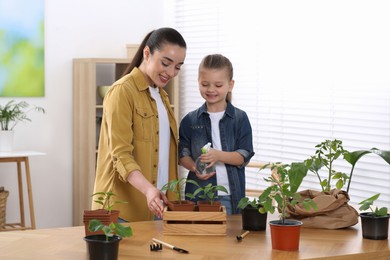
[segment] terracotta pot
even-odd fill
[[[119,212],[118,210],[112,210],[111,213],[108,211],[103,209],[99,209],[97,210],[84,210],[83,218],[83,222],[85,227],[85,232],[86,236],[100,234],[104,234],[103,231],[93,232],[89,231],[88,228],[89,221],[93,219],[97,219],[103,223],[101,224],[108,225],[112,222],[116,223],[118,222]]]
[[[296,251],[299,249],[300,231],[301,227],[303,223],[301,221],[293,220],[285,220],[285,222],[283,225],[281,220],[274,220],[269,222],[270,226],[271,234],[272,245],[272,249],[278,250],[291,251]]]
[[[380,217],[375,217],[368,215],[371,213],[360,213],[361,222],[362,226],[362,234],[363,238],[377,240],[384,240],[388,238],[388,230],[390,214],[386,216]]]
[[[107,242],[106,240],[106,236],[104,235],[91,235],[89,236],[83,237],[87,244],[88,259],[91,260],[114,260],[118,259],[119,243],[120,242],[122,238],[118,236],[114,235],[114,236],[109,238]]]
[[[171,201],[168,203],[167,203],[169,210],[174,211],[193,211],[195,206],[195,203],[192,201],[187,200],[183,200],[181,201]]]
[[[208,212],[217,212],[221,211],[221,203],[220,201],[216,201],[212,204],[209,203],[211,202],[205,201],[198,201],[197,203],[199,210],[199,211]]]
[[[267,218],[267,213],[261,214],[258,210],[258,208],[253,208],[253,207],[249,205],[244,209],[242,211],[242,224],[243,230],[258,231],[262,231],[266,230]]]

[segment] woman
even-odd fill
[[[94,192],[111,191],[116,195],[118,200],[125,200],[129,204],[117,204],[114,208],[120,210],[120,218],[126,221],[133,221],[152,220],[154,215],[161,218],[163,210],[163,201],[167,202],[167,197],[159,189],[171,179],[177,179],[178,174],[177,143],[178,138],[177,125],[169,102],[168,95],[162,88],[178,74],[186,56],[186,43],[180,33],[171,28],[161,28],[151,32],[146,36],[122,78],[115,82],[105,96],[103,106],[103,116],[99,144],[95,185]],[[97,209],[101,205],[94,203],[92,208]]]

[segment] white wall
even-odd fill
[[[72,220],[72,59],[89,57],[104,58],[126,58],[126,52],[125,45],[131,43],[139,43],[148,31],[163,26],[169,26],[170,17],[164,17],[164,10],[169,7],[165,1],[155,0],[98,0],[59,0],[53,1],[45,0],[45,98],[20,98],[16,100],[25,100],[32,104],[42,106],[47,110],[45,115],[36,113],[29,114],[33,122],[20,124],[16,127],[15,142],[15,150],[34,150],[47,153],[43,156],[30,157],[30,163],[32,179],[35,215],[37,228],[72,226]],[[19,209],[16,168],[15,164],[0,164],[0,186],[4,186],[10,193],[7,204],[7,222],[19,222]],[[29,211],[26,210],[26,220],[29,225]],[[10,99],[0,98],[2,103]]]

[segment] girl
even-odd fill
[[[179,163],[184,167],[190,171],[187,178],[195,180],[202,186],[212,183],[225,186],[228,191],[228,195],[221,194],[220,199],[228,214],[235,214],[241,211],[236,207],[240,199],[245,196],[245,168],[244,168],[254,154],[252,140],[252,129],[248,118],[245,112],[235,107],[231,103],[231,93],[234,86],[233,73],[233,68],[231,62],[224,55],[215,54],[206,56],[200,64],[199,69],[198,81],[200,94],[205,99],[205,103],[199,108],[187,114],[181,121],[179,131]],[[208,163],[207,168],[215,167],[215,171],[209,174],[201,174],[194,163],[199,156],[201,163]],[[192,184],[187,184],[185,188],[185,193],[193,193],[197,187]],[[207,142],[213,145],[206,154],[201,154],[201,149]]]

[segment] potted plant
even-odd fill
[[[41,107],[36,106],[28,107],[30,106],[26,101],[15,102],[15,100],[10,100],[6,105],[0,105],[0,151],[11,151],[12,149],[14,132],[13,130],[16,125],[20,122],[27,121],[31,121],[31,119],[27,117],[28,113],[34,110],[40,112],[45,113],[45,110]]]
[[[84,210],[83,220],[85,227],[85,232],[87,236],[93,234],[88,227],[89,223],[92,219],[96,219],[100,220],[103,224],[107,225],[112,222],[117,223],[119,215],[119,210],[113,210],[114,205],[121,203],[127,203],[126,201],[116,200],[111,199],[116,195],[111,191],[106,192],[97,192],[91,195],[92,197],[97,196],[97,198],[93,201],[103,206],[101,209],[91,210]],[[102,234],[102,231],[96,232]]]
[[[260,212],[260,208],[262,208],[265,201],[260,201],[260,197],[256,197],[251,200],[247,197],[243,197],[239,202],[237,207],[241,209],[242,219],[242,226],[243,230],[257,231],[261,231],[266,230],[267,214],[267,212],[261,213]]]
[[[186,196],[192,199],[198,198],[203,199],[198,201],[197,202],[197,203],[199,211],[220,211],[221,209],[221,202],[217,201],[215,201],[219,198],[218,194],[218,190],[227,194],[228,192],[226,188],[224,186],[220,185],[214,185],[211,183],[206,184],[208,185],[203,186],[199,185],[196,181],[192,180],[187,180],[187,183],[190,183],[198,187],[192,194],[187,192]]]
[[[297,220],[288,219],[289,215],[287,208],[296,204],[300,203],[308,210],[316,210],[317,207],[315,203],[310,199],[301,200],[299,193],[297,193],[298,189],[307,173],[308,169],[303,162],[301,163],[282,164],[278,163],[263,166],[261,169],[267,168],[270,166],[272,172],[270,177],[263,179],[271,184],[268,186],[259,197],[259,201],[264,201],[263,206],[258,210],[262,213],[271,212],[269,213],[274,213],[276,208],[278,208],[280,215],[278,220],[272,220],[269,222],[271,231],[272,248],[278,250],[294,251],[299,249],[300,230],[302,223],[301,221]],[[274,200],[277,205],[272,204]]]
[[[369,150],[361,150],[350,152],[344,149],[341,140],[333,139],[335,140],[326,140],[315,146],[317,149],[314,156],[305,161],[307,166],[318,178],[322,191],[326,192],[332,190],[332,180],[336,182],[334,185],[336,189],[343,189],[348,180],[346,192],[349,192],[350,185],[355,167],[356,163],[366,154],[376,154],[390,164],[390,151],[384,151],[376,148],[372,148]],[[342,156],[345,161],[351,165],[351,172],[348,174],[335,170],[333,163]],[[322,178],[319,171],[324,166],[327,170],[327,178]]]
[[[298,204],[293,207],[289,208],[289,213],[295,218],[303,221],[305,227],[333,229],[344,228],[358,224],[359,215],[355,208],[348,204],[350,198],[348,193],[353,174],[357,161],[365,155],[372,153],[377,154],[388,163],[390,163],[390,152],[386,151],[382,151],[375,148],[368,150],[363,150],[350,152],[343,148],[342,141],[335,139],[333,140],[326,140],[315,146],[317,148],[315,155],[304,161],[307,168],[317,176],[322,191],[312,190],[305,190],[300,192],[301,198],[310,198],[317,203],[318,210],[314,212],[308,212]],[[349,174],[336,170],[335,163],[338,160],[342,160],[351,165],[351,170]],[[321,176],[320,171],[323,167],[326,171],[325,176]],[[347,190],[343,189],[347,184]]]
[[[113,260],[118,259],[119,243],[123,237],[128,237],[132,236],[132,230],[130,226],[124,226],[119,223],[110,222],[112,223],[106,225],[96,219],[89,220],[88,228],[92,233],[96,233],[101,231],[105,234],[91,235],[85,236],[84,239],[87,244],[88,255],[88,259],[93,260]]]
[[[175,179],[170,181],[164,185],[161,189],[161,191],[166,191],[168,190],[174,193],[176,197],[176,201],[170,201],[166,204],[168,204],[168,208],[172,211],[193,211],[195,204],[194,202],[188,200],[184,200],[182,197],[183,189],[183,185],[186,183],[187,179],[185,178],[178,178],[180,179]]]
[[[373,208],[373,203],[379,198],[380,194],[379,193],[367,199],[366,199],[359,203],[360,207],[359,210],[363,211],[370,210],[369,212],[364,212],[360,213],[361,222],[362,226],[362,234],[363,238],[371,239],[376,240],[383,240],[388,238],[388,230],[390,214],[388,212],[388,208],[384,207],[379,208],[377,207]]]

